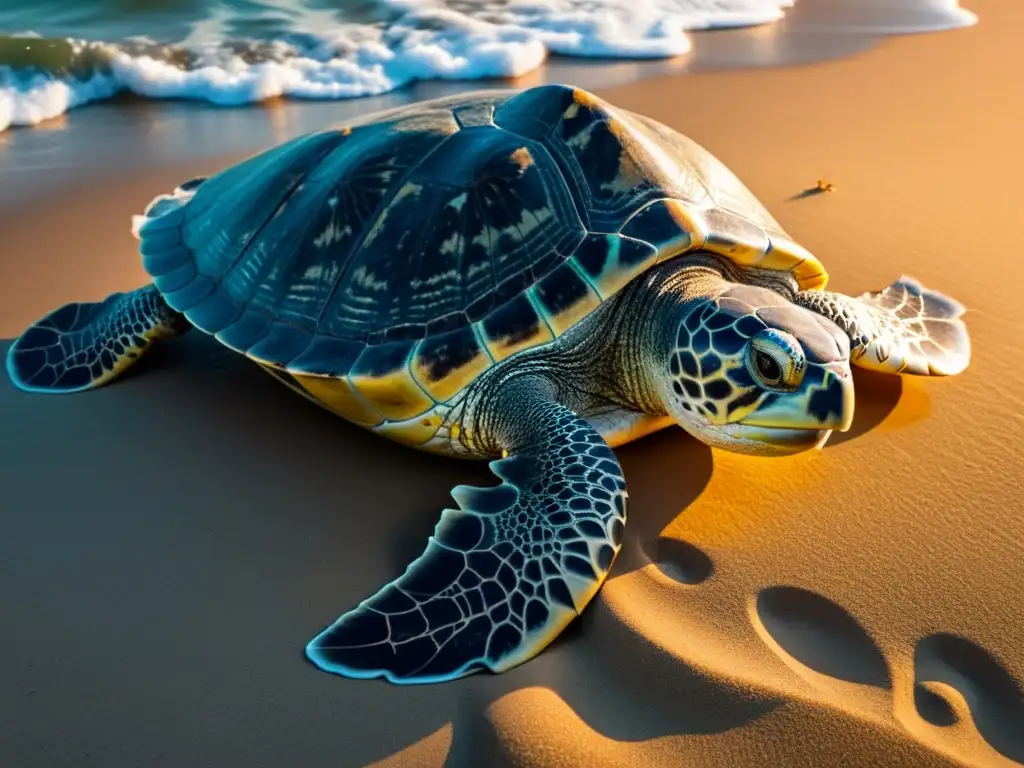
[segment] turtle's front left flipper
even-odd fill
[[[832,320],[851,338],[851,362],[857,366],[885,372],[924,375],[953,375],[962,372],[969,364],[971,348],[966,326],[961,318],[966,309],[960,303],[938,292],[927,289],[915,280],[904,276],[881,291],[866,293],[856,298],[824,291],[805,291],[797,294],[796,302]]]
[[[552,399],[550,389],[538,381],[519,381],[488,401],[501,404],[502,414],[487,414],[507,457],[489,464],[502,483],[488,488],[457,487],[451,492],[460,509],[445,509],[424,553],[398,578],[327,628],[307,646],[307,657],[323,670],[355,678],[384,677],[395,683],[426,683],[452,680],[485,668],[499,673],[526,661],[542,651],[590,601],[604,581],[620,546],[626,515],[625,481],[616,457],[592,426]]]
[[[9,348],[6,368],[15,385],[26,392],[65,393],[95,388],[115,378],[135,362],[153,341],[179,335],[191,327],[184,317],[169,307],[154,286],[150,285],[128,293],[114,293],[102,302],[68,304],[51,313],[29,327]]]

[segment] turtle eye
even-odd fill
[[[781,382],[783,375],[782,369],[776,360],[770,355],[758,349],[753,349],[753,359],[756,370],[762,380],[769,385],[775,385]]]
[[[789,334],[772,329],[766,329],[755,335],[750,342],[748,358],[748,366],[758,381],[770,388],[783,389],[793,389],[799,386],[802,379],[805,366],[805,359],[798,341]]]

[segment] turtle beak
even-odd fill
[[[821,382],[813,385],[808,391],[806,402],[808,415],[819,422],[821,429],[828,429],[844,432],[849,430],[853,422],[855,400],[852,374],[848,362],[826,364],[817,368],[821,371]]]
[[[768,404],[762,406],[741,421],[746,425],[773,428],[830,431],[847,431],[851,428],[854,412],[854,395],[853,380],[848,362],[835,362],[826,364],[809,364],[799,390],[779,397]]]

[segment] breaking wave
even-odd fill
[[[221,105],[239,105],[278,97],[340,99],[381,94],[418,80],[518,77],[540,66],[550,55],[611,58],[666,58],[685,54],[691,47],[687,31],[764,24],[780,19],[793,0],[492,0],[485,2],[418,0],[385,0],[374,6],[374,20],[355,22],[332,22],[315,13],[296,29],[269,39],[210,39],[229,24],[228,12],[220,5],[181,42],[167,43],[139,36],[118,42],[98,42],[67,38],[46,38],[28,33],[0,38],[0,131],[12,125],[32,125],[59,115],[72,108],[126,91],[153,99],[178,98],[202,100]]]

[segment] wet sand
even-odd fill
[[[858,374],[855,427],[812,454],[768,461],[713,451],[673,429],[619,449],[632,499],[626,543],[609,581],[582,618],[540,657],[506,674],[410,688],[324,675],[303,659],[302,646],[325,624],[393,577],[420,551],[455,483],[491,484],[486,466],[420,455],[330,417],[199,333],[158,347],[121,383],[75,397],[31,397],[0,380],[0,602],[7,618],[0,648],[0,764],[15,766],[513,766],[1010,765],[1024,762],[1024,402],[1018,384],[1024,374],[1023,261],[1019,256],[1024,94],[1007,74],[1024,69],[1024,8],[1014,0],[974,0],[981,25],[955,32],[891,39],[852,58],[799,67],[667,77],[597,91],[605,98],[681,129],[723,159],[831,272],[831,289],[857,294],[907,274],[966,303],[974,355],[966,374],[941,381]],[[208,156],[68,183],[38,204],[0,209],[0,336],[11,337],[37,316],[66,301],[94,299],[144,282],[128,221],[152,196],[197,173],[216,171],[233,157]],[[802,195],[820,177],[837,185],[832,194]]]

